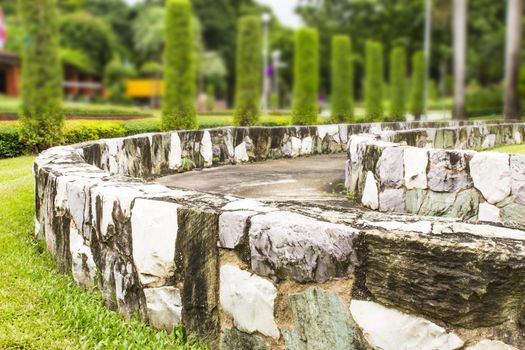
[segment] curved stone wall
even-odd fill
[[[155,327],[171,330],[174,324],[182,323],[190,334],[198,335],[215,349],[508,349],[525,347],[523,328],[525,273],[525,231],[490,223],[469,223],[453,218],[434,218],[351,209],[340,210],[289,203],[264,203],[253,200],[170,188],[145,182],[149,178],[184,169],[271,158],[343,151],[349,138],[358,133],[426,127],[436,128],[458,124],[412,124],[396,123],[276,128],[227,128],[198,131],[151,134],[54,148],[44,152],[35,160],[36,236],[45,240],[49,251],[55,255],[62,271],[71,274],[78,284],[89,289],[100,288],[107,307],[129,316],[137,314]]]
[[[440,216],[500,223],[525,227],[525,155],[512,155],[494,152],[480,152],[472,151],[523,142],[525,134],[525,124],[509,124],[466,126],[438,129],[431,128],[406,131],[396,131],[378,132],[373,135],[355,135],[350,137],[346,177],[347,188],[354,193],[365,207],[384,212],[405,212],[428,216]]]

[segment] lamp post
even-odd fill
[[[262,91],[261,108],[264,116],[266,115],[268,110],[268,101],[269,79],[268,73],[269,61],[269,24],[271,20],[271,15],[268,13],[263,13],[261,18],[263,25],[263,47],[262,51],[263,65],[263,80]]]

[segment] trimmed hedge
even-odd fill
[[[391,51],[390,58],[390,108],[388,118],[389,121],[404,121],[406,113],[406,64],[407,66],[406,57],[406,50],[401,47],[396,47]]]
[[[22,103],[20,114],[21,126],[20,130],[21,136],[24,140],[26,145],[35,151],[40,151],[54,145],[61,143],[63,139],[62,130],[64,123],[64,117],[62,111],[62,97],[63,89],[62,84],[63,70],[60,58],[60,54],[57,4],[56,0],[19,0],[19,9],[25,34],[25,38],[22,53],[21,89]]]
[[[319,36],[317,30],[312,28],[302,28],[297,30],[295,34],[294,83],[293,91],[292,122],[296,125],[307,125],[316,123],[318,114],[318,102],[319,70]]]
[[[246,16],[239,19],[237,33],[236,70],[235,101],[234,121],[236,125],[245,126],[255,125],[258,120],[261,94],[262,64],[261,60],[262,36],[261,19],[257,16]]]
[[[194,129],[197,125],[195,104],[196,90],[196,62],[192,18],[192,6],[190,0],[168,0],[166,3],[164,65],[164,81],[165,85],[163,101],[162,126],[163,130],[184,129]]]
[[[16,157],[21,155],[25,153],[26,148],[24,144],[20,140],[18,128],[14,127],[0,125],[0,159],[7,158]]]
[[[423,51],[418,51],[413,55],[412,62],[412,74],[411,91],[410,112],[418,121],[424,112],[424,94],[425,72],[425,60]]]
[[[351,122],[354,114],[353,109],[353,71],[351,41],[350,37],[345,35],[337,35],[332,38],[331,76],[331,99],[332,121],[337,123],[344,122]]]
[[[367,41],[366,46],[366,56],[365,79],[365,98],[366,120],[369,121],[378,121],[382,120],[384,112],[383,103],[383,76],[384,72],[383,55],[383,45],[374,41]]]

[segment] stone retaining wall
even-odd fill
[[[384,212],[405,212],[428,216],[440,216],[500,223],[507,225],[525,225],[525,155],[512,155],[494,152],[477,152],[469,149],[482,149],[523,142],[525,134],[525,124],[500,124],[496,125],[466,126],[453,128],[379,132],[374,135],[354,135],[350,137],[346,177],[346,185],[366,207]]]
[[[43,239],[64,273],[71,273],[78,284],[88,289],[100,288],[107,307],[128,316],[138,315],[155,327],[168,330],[181,322],[190,334],[198,336],[216,349],[509,349],[525,347],[523,316],[525,277],[525,231],[491,224],[475,224],[447,218],[428,218],[351,209],[339,210],[289,203],[273,204],[247,199],[188,191],[147,183],[140,179],[177,171],[191,160],[197,167],[259,159],[344,150],[347,136],[357,132],[385,129],[409,129],[411,124],[364,125],[276,128],[229,128],[190,132],[154,134],[54,148],[44,152],[35,160],[36,236]]]

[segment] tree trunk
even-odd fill
[[[454,62],[454,96],[453,119],[459,120],[463,120],[467,119],[465,100],[464,81],[465,83],[466,39],[466,22],[467,0],[453,0],[453,40]]]
[[[507,11],[506,41],[505,64],[505,84],[504,107],[504,117],[508,120],[520,119],[520,100],[518,90],[518,82],[520,58],[522,27],[523,0],[508,0]]]

